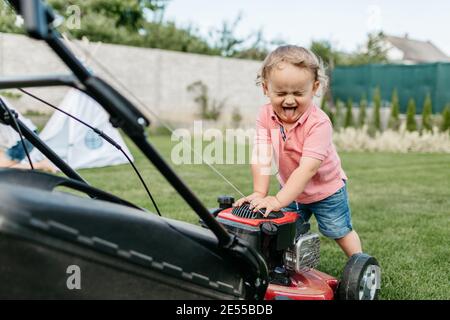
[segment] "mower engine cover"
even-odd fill
[[[295,240],[296,230],[296,222],[298,215],[294,212],[273,212],[266,218],[259,212],[253,212],[247,203],[239,207],[229,208],[222,211],[218,214],[217,220],[224,225],[226,229],[240,238],[246,240],[255,249],[260,251],[263,245],[262,241],[263,239],[262,234],[273,239],[276,250],[284,250],[293,245]]]
[[[229,232],[234,234],[249,243],[251,247],[260,252],[263,256],[268,264],[269,270],[273,270],[278,267],[282,267],[295,272],[301,272],[317,266],[320,256],[320,246],[319,235],[312,233],[308,233],[309,229],[309,223],[303,223],[299,229],[298,227],[300,216],[295,212],[271,212],[267,217],[263,217],[264,209],[260,212],[253,212],[248,203],[239,207],[227,208],[218,213],[217,219]]]

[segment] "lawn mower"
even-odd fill
[[[111,123],[122,130],[198,215],[204,227],[158,216],[128,201],[90,185],[18,119],[8,105],[0,99],[0,122],[11,127],[30,142],[67,177],[28,170],[0,169],[0,299],[246,299],[251,300],[276,299],[375,299],[380,285],[378,264],[375,259],[364,254],[352,256],[347,264],[341,281],[315,270],[319,256],[318,236],[309,232],[309,226],[305,221],[300,229],[295,227],[299,216],[291,212],[274,212],[266,218],[253,214],[246,205],[236,208],[231,207],[232,197],[220,197],[218,210],[209,211],[178,176],[147,140],[145,128],[151,123],[134,104],[107,83],[93,74],[79,61],[62,41],[54,26],[55,17],[51,9],[41,0],[9,0],[9,4],[23,17],[27,33],[33,38],[45,41],[73,73],[67,75],[0,78],[0,89],[58,86],[69,86],[79,89],[93,98],[109,113]],[[92,130],[114,146],[115,142],[100,131]],[[158,213],[154,199],[141,179]],[[62,192],[61,188],[70,189],[78,194]]]
[[[295,212],[283,211],[272,212],[264,218],[265,209],[255,213],[246,203],[239,207],[232,207],[234,199],[228,196],[218,197],[219,207],[211,212],[217,220],[231,233],[244,240],[264,257],[269,271],[269,285],[265,295],[265,299],[320,300],[336,299],[347,300],[372,300],[377,298],[380,287],[380,268],[376,259],[366,254],[355,254],[348,261],[340,281],[324,273],[314,269],[318,265],[320,257],[320,244],[319,235],[310,232],[310,223],[303,220],[302,216]]]

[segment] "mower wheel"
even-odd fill
[[[337,290],[337,299],[342,300],[377,300],[381,282],[381,269],[376,259],[366,254],[361,253],[359,254],[355,254],[351,256],[344,269],[343,275]]]

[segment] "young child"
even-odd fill
[[[262,107],[256,121],[257,127],[255,145],[260,156],[252,161],[252,168],[254,191],[251,195],[238,200],[234,205],[239,206],[246,202],[256,211],[265,208],[266,217],[271,211],[278,211],[284,208],[298,212],[303,220],[308,221],[312,214],[317,218],[320,233],[335,240],[347,256],[362,252],[360,240],[352,225],[346,185],[347,178],[341,166],[341,162],[332,141],[332,125],[327,115],[312,102],[320,85],[326,86],[327,78],[320,60],[309,50],[298,46],[288,45],[279,47],[267,56],[258,75],[258,81],[262,86],[264,94],[269,98],[270,102]],[[274,196],[268,196],[270,177],[270,162],[274,156],[278,166],[278,178],[281,185],[280,191]],[[266,159],[262,160],[261,151],[266,145]]]
[[[0,167],[12,167],[16,165],[22,161],[26,156],[25,151],[19,137],[18,133],[11,127],[6,125],[0,124],[0,150],[4,148],[4,151],[0,151]],[[16,111],[20,120],[24,123],[27,127],[36,132],[36,128],[32,122],[28,119],[24,117]],[[29,153],[33,149],[33,145],[27,140],[24,137],[23,139]],[[4,102],[6,99],[2,98]]]
[[[9,126],[0,123],[0,168],[4,167],[22,169],[31,169],[30,165],[27,161],[26,153],[19,135],[14,129]],[[46,159],[33,163],[34,170],[35,169],[56,173],[56,168]],[[37,133],[37,128],[33,123],[19,112],[15,111],[18,115],[18,118],[31,130]],[[34,147],[27,139],[23,137],[23,141],[28,152],[30,154]],[[10,107],[10,105],[5,98],[1,97],[0,98]]]

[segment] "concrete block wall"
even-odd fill
[[[72,47],[83,60],[86,56],[79,48],[89,52],[117,79],[145,104],[142,111],[154,121],[153,113],[177,126],[189,124],[198,117],[199,108],[194,101],[194,95],[186,89],[193,82],[200,80],[208,86],[210,99],[226,100],[225,108],[219,121],[219,125],[229,125],[233,108],[238,108],[243,118],[242,125],[252,126],[259,108],[266,100],[260,87],[255,86],[256,75],[261,62],[161,50],[100,43],[86,43],[78,40]],[[67,69],[55,54],[42,42],[34,40],[22,35],[0,33],[0,76],[12,76],[54,74],[65,74]],[[31,89],[29,90],[57,105],[61,101],[67,89],[62,88],[48,88]],[[20,99],[11,101],[20,111],[33,110],[44,112],[53,112],[47,107],[23,95]],[[98,75],[111,82],[111,84],[133,101],[132,97],[93,61],[88,59],[87,64]]]

